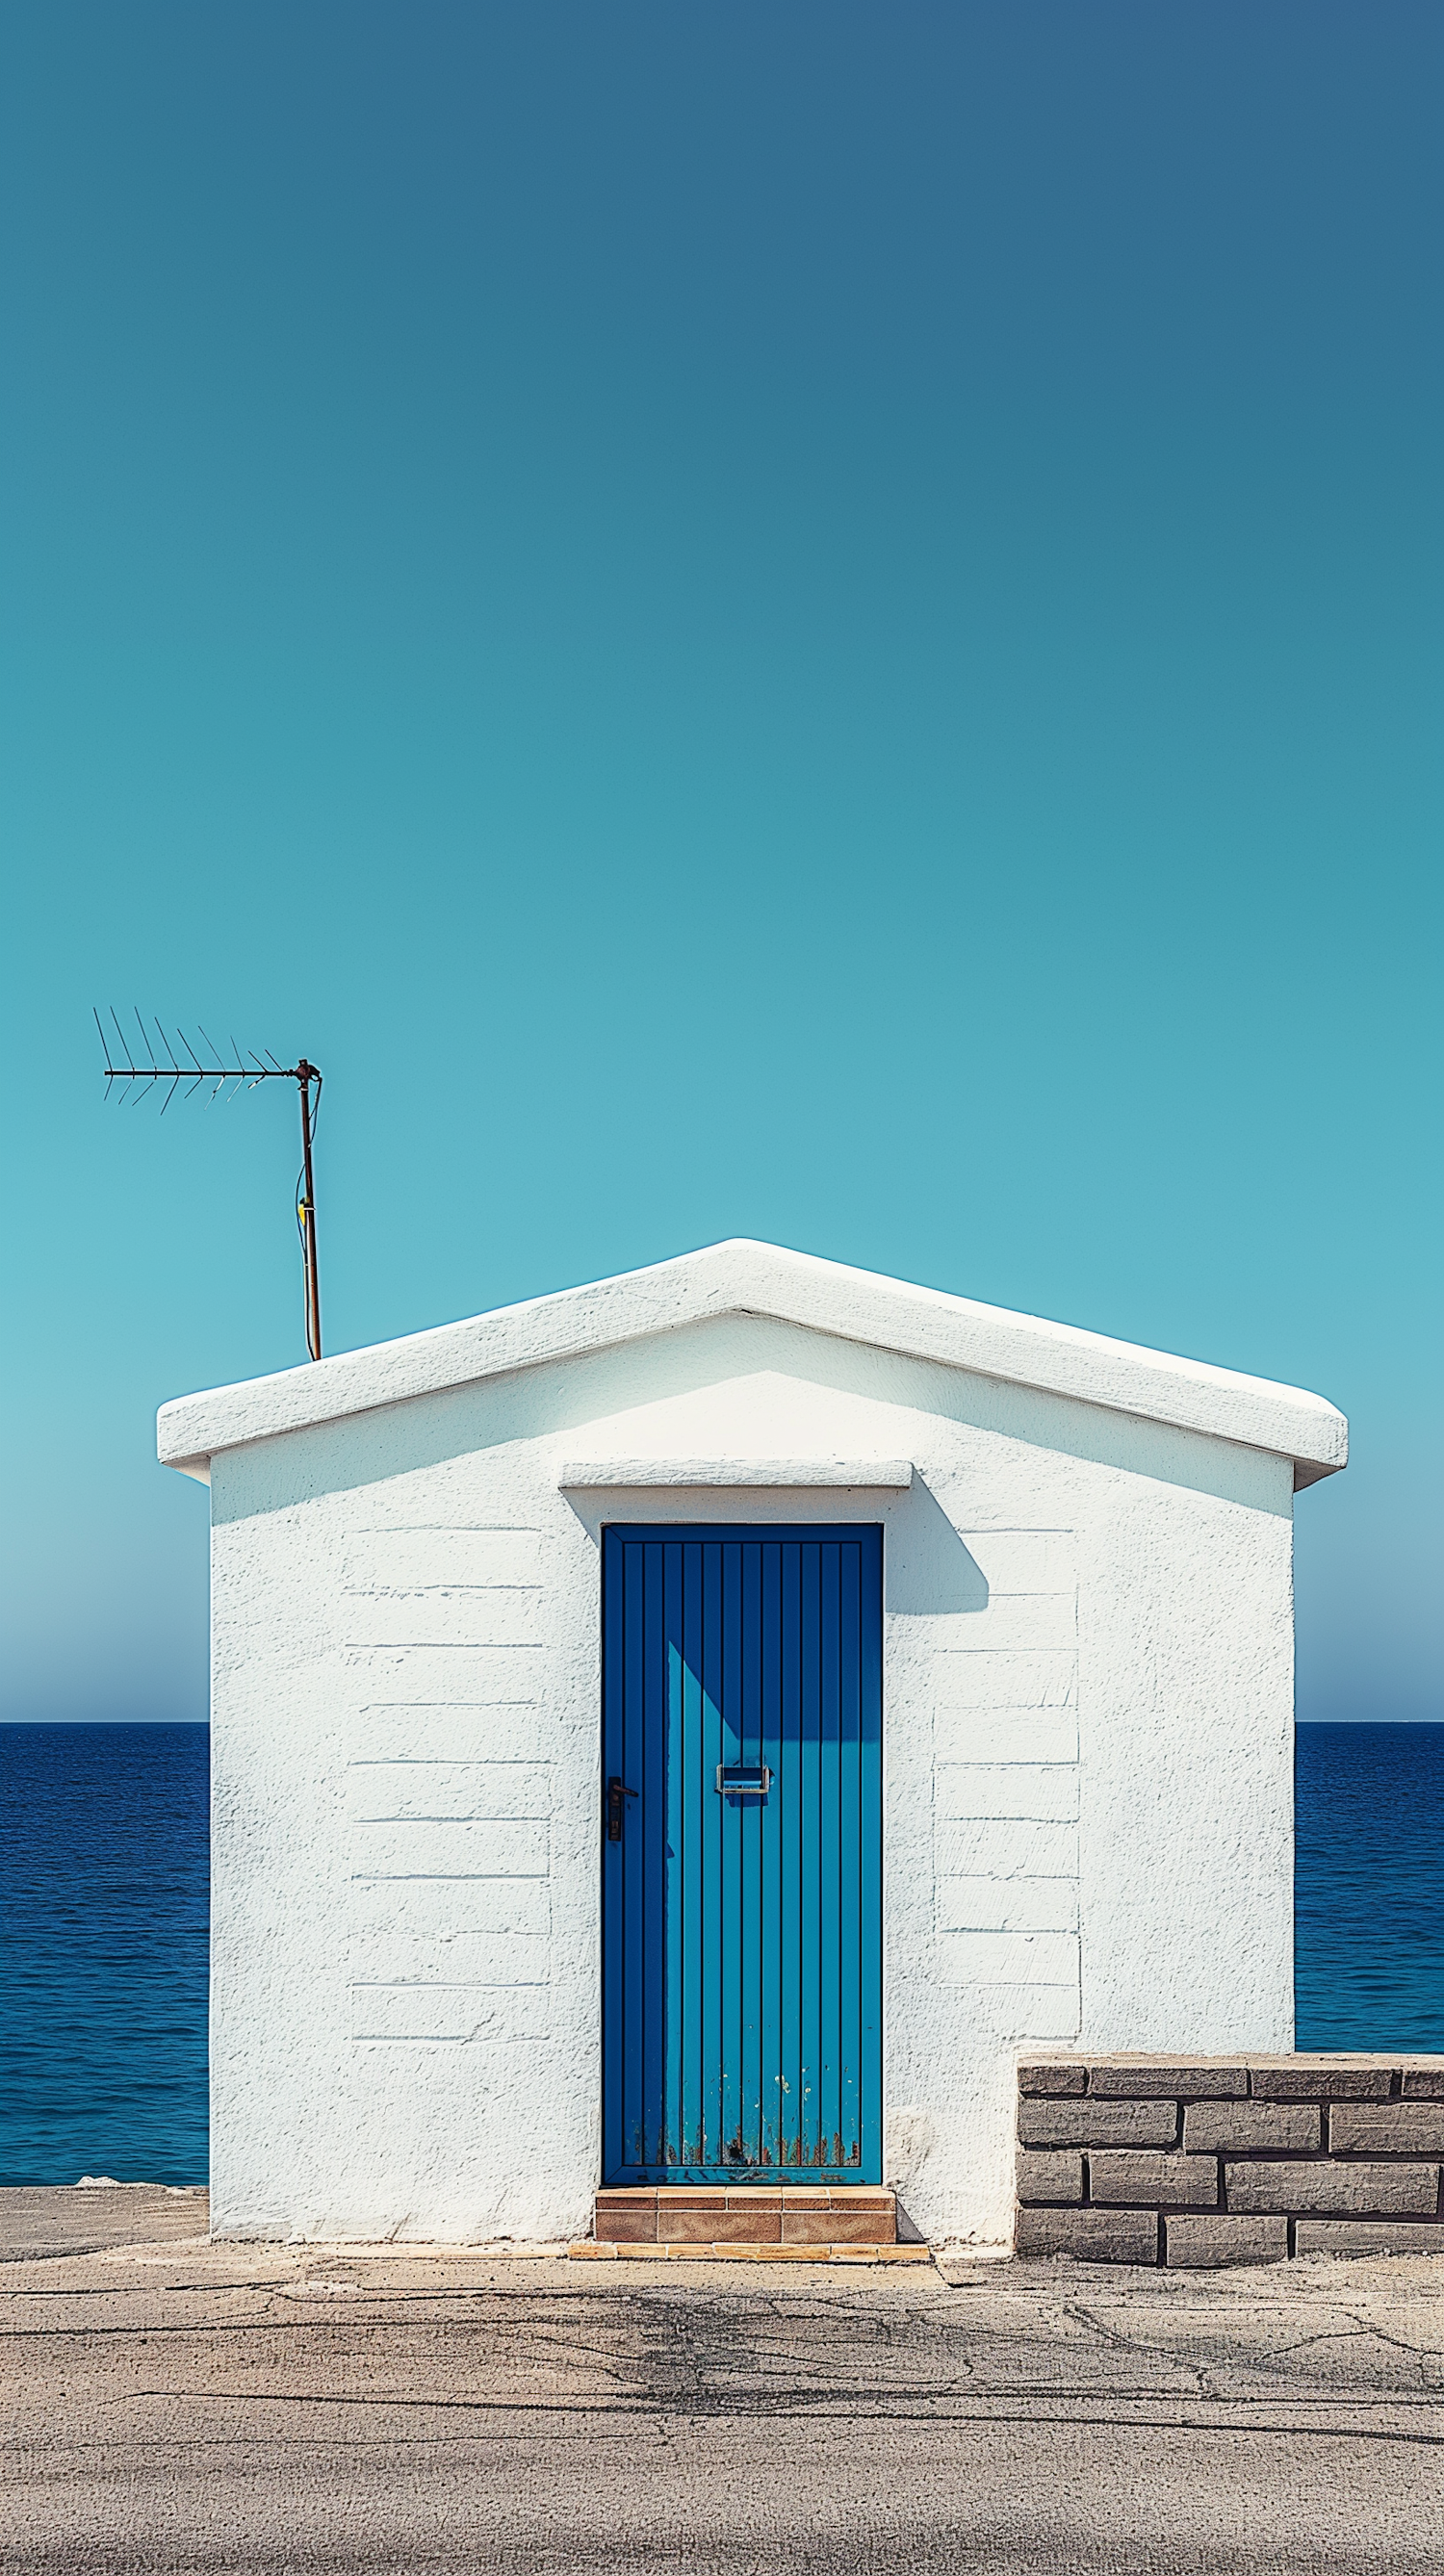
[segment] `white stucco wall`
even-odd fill
[[[880,1520],[884,1528],[885,2174],[924,2233],[1002,2243],[1011,2233],[1012,2072],[1021,2041],[1164,2050],[1277,2049],[1292,2045],[1292,1466],[1288,1459],[775,1320],[736,1315],[230,1448],[214,1455],[212,2225],[223,2234],[555,2237],[586,2229],[598,2174],[600,1831],[599,1530],[605,1519]],[[913,1460],[906,1490],[644,1487],[634,1493],[557,1482],[581,1461],[751,1459]]]

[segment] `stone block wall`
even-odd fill
[[[1444,2057],[1274,2055],[1231,2059],[1061,2055],[1025,2061],[1019,2068],[1016,2252],[1135,2264],[1201,2266],[1268,2262],[1311,2253],[1444,2252]]]

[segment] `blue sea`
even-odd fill
[[[208,1731],[202,1726],[0,1726],[5,2010],[0,2062],[0,2184],[72,2183],[85,2174],[186,2185],[207,2179]],[[1444,1725],[1301,1726],[1297,1732],[1296,2037],[1299,2048],[1444,2050]]]

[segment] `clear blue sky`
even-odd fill
[[[319,1186],[327,1347],[360,1344],[743,1232],[1320,1389],[1352,1415],[1356,1463],[1298,1510],[1301,1716],[1440,1716],[1439,1299],[1442,53],[1438,0],[749,4],[23,0],[6,14],[0,81],[5,389],[0,421],[7,990],[7,1714],[18,1717],[205,1713],[205,1497],[152,1462],[157,1401],[301,1359],[293,1099],[105,1108],[88,1010],[111,998],[323,1064]]]

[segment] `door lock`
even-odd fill
[[[619,1776],[613,1774],[607,1781],[605,1804],[606,1812],[606,1834],[609,1842],[618,1842],[622,1839],[623,1807],[624,1799],[637,1797],[638,1793],[633,1789],[626,1787]]]

